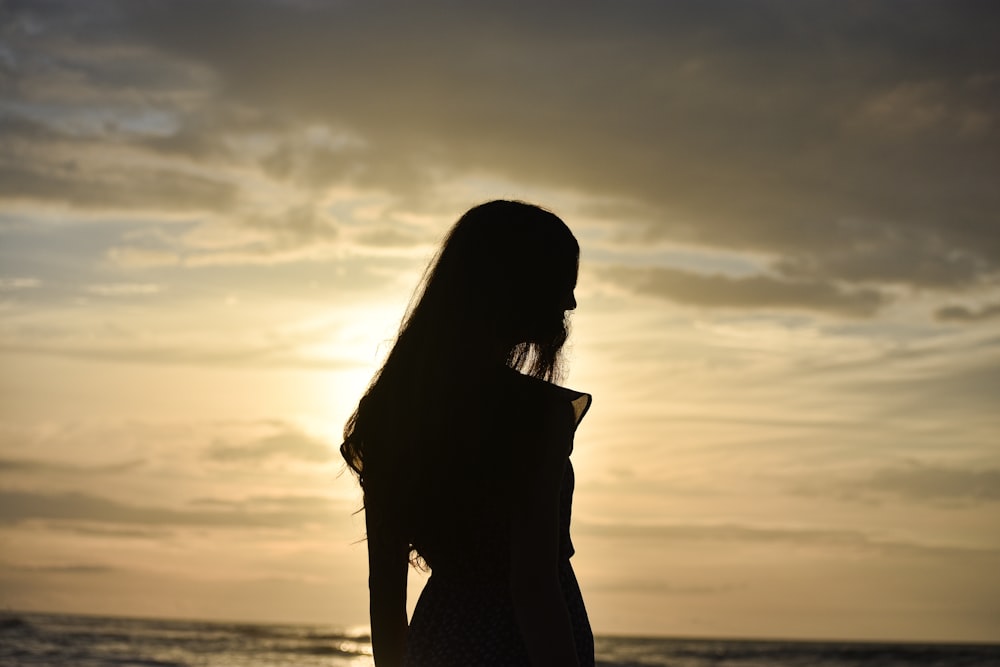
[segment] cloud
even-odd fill
[[[1000,469],[965,469],[929,464],[911,463],[905,466],[883,469],[875,472],[870,479],[858,486],[877,493],[895,495],[904,499],[929,500],[966,500],[974,502],[1000,501]]]
[[[851,316],[871,316],[889,300],[885,295],[874,289],[845,289],[831,283],[812,280],[789,280],[763,275],[734,277],[718,274],[704,274],[668,268],[635,268],[620,266],[598,271],[606,280],[637,293],[695,306],[750,309],[789,309],[828,312]]]
[[[179,265],[180,257],[178,253],[170,250],[154,249],[123,245],[124,246],[114,246],[108,249],[107,256],[114,263],[127,268],[147,268]]]
[[[153,340],[122,330],[98,330],[82,342],[78,331],[61,326],[46,327],[22,327],[0,332],[0,352],[39,355],[139,364],[200,366],[205,367],[257,367],[323,369],[344,369],[357,367],[363,363],[354,359],[312,354],[300,349],[316,342],[308,335],[290,336],[274,336],[266,342],[246,341],[242,342],[211,340],[192,341],[184,336],[159,336]]]
[[[239,499],[227,499],[208,497],[194,499],[190,502],[191,506],[231,510],[254,511],[263,509],[289,511],[313,511],[317,506],[324,507],[332,501],[327,497],[311,495],[281,496],[257,495]]]
[[[968,323],[981,321],[995,318],[1000,316],[1000,303],[987,304],[978,309],[971,309],[967,307],[958,305],[946,306],[938,309],[935,313],[935,318],[940,321],[945,322],[955,322]]]
[[[794,492],[804,495],[830,495],[842,500],[860,502],[875,502],[889,498],[901,501],[913,501],[947,507],[962,507],[1000,501],[1000,469],[990,468],[975,469],[920,462],[910,462],[904,465],[878,469],[864,477],[834,481],[801,483],[792,488]]]
[[[965,439],[984,435],[997,427],[994,397],[1000,392],[1000,338],[990,332],[985,332],[981,339],[966,338],[946,339],[930,345],[910,345],[898,347],[876,357],[853,362],[854,369],[868,369],[854,376],[846,375],[836,388],[845,395],[879,397],[871,406],[874,415],[881,420],[912,420],[915,414],[939,420],[950,433],[940,436],[943,447],[951,447]],[[819,372],[822,368],[822,361],[818,367],[812,363],[807,372]],[[845,371],[851,369],[852,363],[838,369]],[[962,428],[956,429],[956,424],[962,424]],[[991,440],[986,437],[983,444]]]
[[[194,509],[182,509],[125,503],[100,496],[81,492],[51,493],[5,490],[0,490],[0,523],[18,523],[32,519],[77,522],[91,522],[151,527],[288,528],[333,522],[343,510],[331,499],[315,496],[287,503],[273,501],[269,504],[261,500],[256,500],[226,505],[220,508],[206,508],[203,503]]]
[[[107,565],[82,563],[71,563],[60,565],[29,565],[21,566],[6,564],[4,568],[13,570],[30,573],[63,574],[80,574],[84,575],[93,574],[105,574],[117,571],[120,569]]]
[[[182,212],[224,211],[234,206],[238,191],[232,184],[167,168],[148,168],[120,165],[101,168],[93,164],[84,163],[85,156],[70,157],[66,155],[59,164],[45,164],[37,157],[29,161],[19,159],[17,164],[0,162],[0,200],[8,202],[38,202],[63,205],[86,210]]]
[[[283,101],[303,115],[332,114],[366,139],[374,157],[391,142],[403,159],[418,150],[454,171],[487,167],[498,171],[640,201],[664,213],[655,221],[660,234],[685,234],[720,245],[818,253],[841,252],[869,239],[865,228],[838,230],[833,223],[852,216],[893,232],[873,239],[886,255],[941,236],[949,247],[964,233],[976,233],[996,251],[996,239],[985,237],[988,196],[982,177],[958,181],[920,151],[943,139],[948,161],[964,156],[988,160],[987,154],[948,136],[949,127],[930,124],[902,150],[887,151],[894,139],[853,131],[849,121],[863,110],[900,108],[900,88],[922,68],[914,34],[940,20],[939,37],[958,48],[939,79],[912,88],[961,109],[989,110],[994,88],[966,89],[943,82],[975,75],[973,53],[985,47],[970,23],[982,18],[930,9],[919,15],[912,33],[898,27],[888,6],[876,8],[862,19],[829,6],[804,12],[791,5],[757,6],[754,12],[644,6],[640,11],[618,14],[587,3],[570,15],[532,6],[530,20],[517,5],[504,12],[448,3],[441,14],[424,8],[332,7],[293,11],[264,3],[243,14],[243,32],[222,34],[211,26],[230,15],[225,4],[215,5],[195,31],[171,11],[137,19],[138,30],[171,53],[209,63],[242,99],[259,105],[278,90]],[[814,38],[822,25],[832,39],[850,40],[858,47],[833,62]],[[873,57],[888,81],[856,76],[871,68]],[[365,175],[392,188],[392,174],[375,169]],[[965,219],[954,221],[953,204],[965,193]],[[392,125],[399,102],[405,102],[407,123]],[[831,87],[816,84],[816,70],[827,69]],[[865,42],[862,27],[882,36],[879,44]],[[929,183],[945,179],[932,189],[913,189],[913,179]],[[313,88],[308,82],[325,78],[337,86]],[[284,53],[286,60],[256,58],[263,53]],[[707,63],[695,72],[684,66],[694,59]],[[247,42],[266,47],[246,57]],[[359,34],[381,36],[380,40],[357,42]],[[713,32],[697,30],[710,15]],[[983,248],[960,244],[976,258]],[[888,38],[897,49],[879,49]],[[289,67],[301,76],[286,77]]]
[[[155,539],[164,539],[172,537],[172,529],[160,527],[154,528],[123,527],[104,524],[98,524],[78,523],[72,520],[65,522],[53,521],[52,526],[64,531],[88,537],[120,539],[138,539],[142,540]]]
[[[129,363],[202,366],[243,367],[253,366],[260,367],[318,369],[343,369],[364,365],[356,360],[317,358],[287,354],[284,346],[239,349],[207,348],[198,349],[190,346],[89,346],[69,344],[36,345],[15,343],[11,344],[0,344],[0,351],[11,353],[49,355],[63,357]]]
[[[0,291],[11,291],[34,288],[38,287],[42,284],[40,280],[35,278],[0,278]]]
[[[574,534],[622,539],[634,539],[681,543],[688,542],[717,542],[737,544],[750,544],[759,543],[813,546],[825,549],[837,549],[919,556],[943,556],[956,555],[996,557],[1000,550],[949,544],[937,544],[875,538],[862,531],[831,528],[793,527],[765,527],[733,523],[699,525],[691,524],[605,524],[590,522],[574,522]]]
[[[454,216],[468,197],[449,192],[458,177],[475,173],[540,190],[571,190],[611,203],[610,218],[629,221],[646,237],[782,257],[774,268],[786,278],[811,283],[890,283],[955,290],[998,279],[1000,243],[993,221],[999,198],[991,176],[1000,170],[1000,129],[994,121],[1000,81],[988,64],[1000,61],[1000,48],[987,29],[999,10],[986,4],[921,3],[900,22],[894,3],[871,3],[863,13],[844,3],[640,3],[626,7],[582,1],[570,13],[555,5],[436,2],[418,7],[402,3],[294,3],[217,1],[210,3],[101,3],[102,11],[85,13],[70,2],[11,8],[12,112],[23,126],[29,116],[39,126],[20,134],[19,161],[7,163],[6,196],[85,207],[112,206],[242,214],[256,192],[280,192],[291,199],[340,185],[389,194],[394,209]],[[108,164],[92,170],[93,153],[64,147],[88,141],[129,154],[134,170]],[[327,224],[289,225],[301,245],[321,241]],[[926,43],[941,45],[931,58]]]
[[[95,284],[86,286],[85,291],[102,296],[132,296],[156,294],[162,291],[163,287],[157,284],[145,283],[107,283],[103,284]]]
[[[653,579],[610,579],[588,583],[587,590],[617,593],[649,593],[668,596],[715,595],[745,588],[746,584],[727,583],[707,584],[675,583]]]
[[[35,459],[13,458],[0,458],[0,473],[9,472],[22,474],[27,473],[38,473],[42,474],[55,473],[70,473],[74,475],[85,474],[114,474],[133,471],[145,464],[143,460],[132,460],[102,465],[82,465],[67,463],[60,461],[48,461]]]
[[[255,463],[276,458],[283,458],[310,462],[323,463],[333,460],[339,456],[326,442],[289,427],[279,432],[244,444],[229,444],[218,441],[212,444],[207,452],[207,458],[220,462],[248,462]]]
[[[914,286],[946,289],[975,286],[982,280],[995,273],[994,258],[983,257],[980,253],[956,247],[936,233],[923,233],[913,229],[904,229],[875,220],[846,221],[841,219],[836,226],[843,241],[827,248],[806,250],[781,258],[774,262],[773,269],[788,277],[890,284],[908,284]]]

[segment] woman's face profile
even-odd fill
[[[563,312],[574,311],[577,307],[577,302],[575,296],[575,289],[577,281],[577,270],[574,270],[573,275],[573,279],[568,294],[564,300],[561,308]]]
[[[572,272],[567,274],[564,279],[560,281],[560,287],[556,288],[554,298],[550,297],[529,319],[529,330],[524,332],[524,342],[546,343],[568,335],[567,315],[578,307],[575,295],[575,288],[577,280],[577,269],[574,265]]]

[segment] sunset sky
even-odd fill
[[[582,257],[566,384],[595,396],[576,441],[575,564],[595,631],[603,634],[1000,641],[1000,3],[960,1],[418,2],[279,0],[0,2],[0,609],[366,625],[366,557],[359,495],[337,452],[343,423],[389,347],[414,285],[448,227],[470,206],[496,197],[530,200],[558,213],[580,238]]]

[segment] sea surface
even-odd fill
[[[8,613],[0,616],[0,666],[7,667],[291,667],[372,666],[369,637],[322,626],[230,623],[63,615]],[[595,643],[599,667],[835,667],[866,666],[891,667],[909,665],[944,667],[1000,667],[1000,645],[869,643],[599,637]]]

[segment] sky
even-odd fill
[[[447,229],[469,206],[498,197],[542,204],[564,218],[581,243],[581,266],[565,384],[595,396],[575,446],[574,565],[598,634],[960,641],[1000,641],[1000,117],[1000,6],[985,1],[426,2],[269,0],[0,2],[0,607],[5,609],[364,626],[367,622],[366,556],[359,493],[337,453],[343,424],[390,345],[414,287]],[[411,608],[425,575],[411,572]]]

